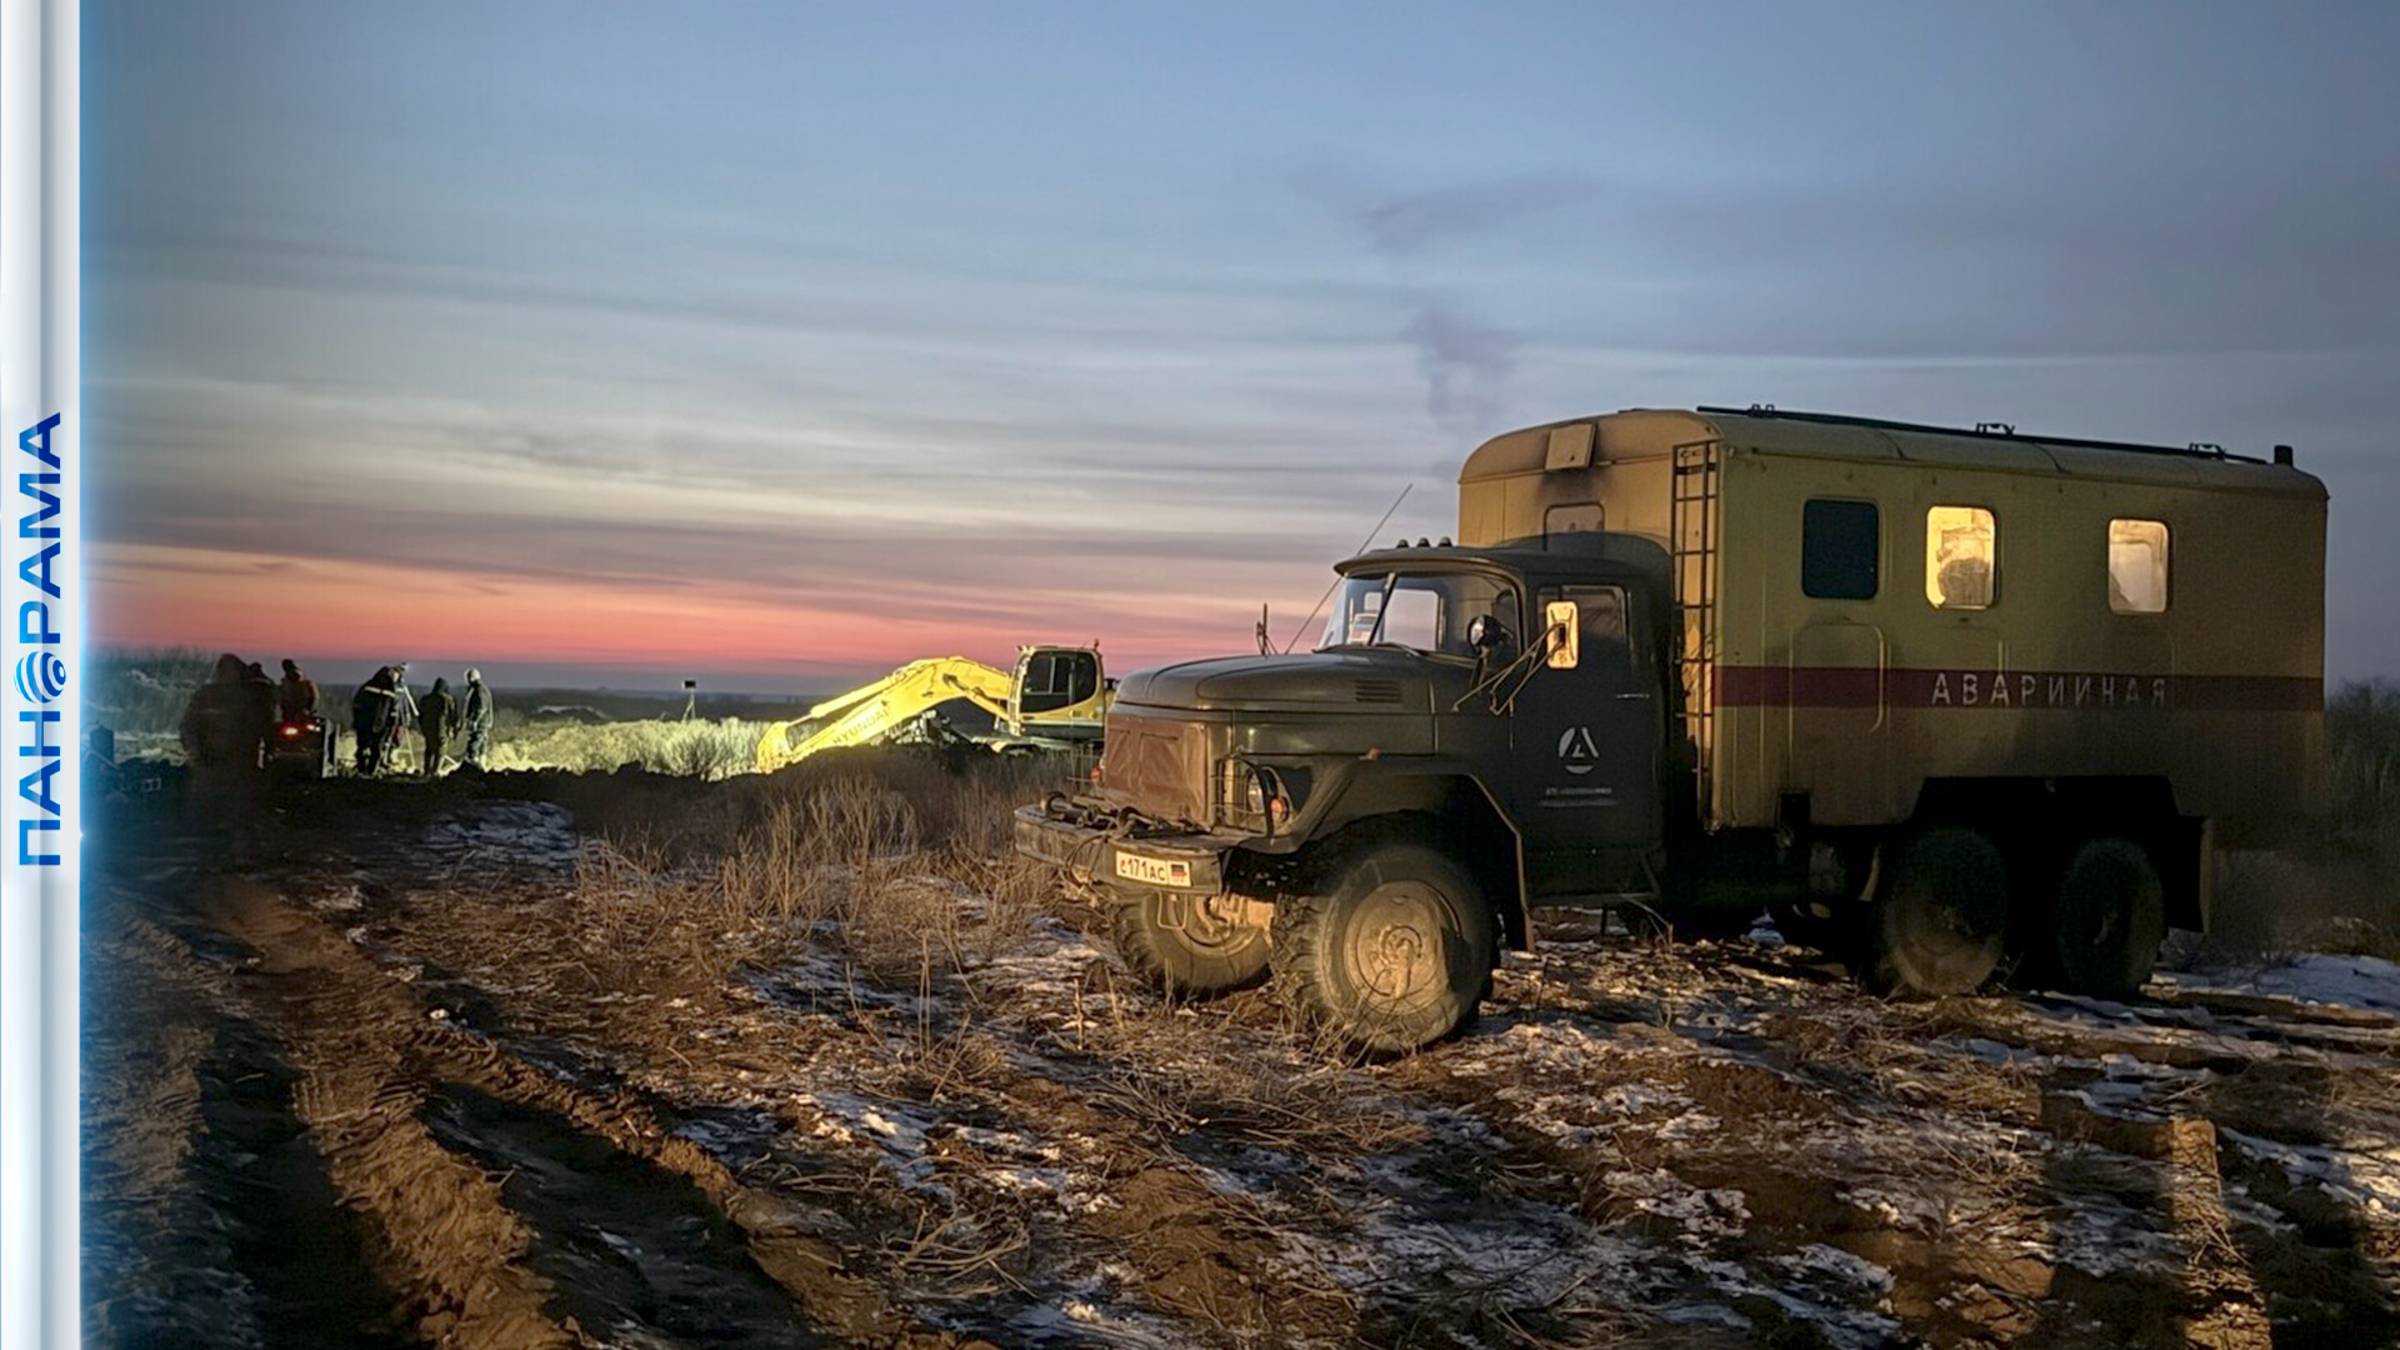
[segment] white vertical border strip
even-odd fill
[[[79,16],[77,0],[0,0],[0,436],[0,493],[11,502],[0,528],[0,634],[7,655],[0,667],[0,1349],[76,1346],[80,1339],[79,1047],[82,603],[79,324]]]
[[[81,511],[86,476],[82,442],[80,292],[80,0],[45,0],[44,145],[44,385],[52,410],[61,416],[57,446],[62,472],[58,583],[64,592],[60,626],[67,644],[66,696],[61,702],[64,769],[56,779],[66,828],[61,844],[63,871],[45,875],[43,912],[45,947],[44,1163],[45,1341],[60,1350],[82,1345],[81,1254],[81,866],[84,831],[82,752],[87,598]]]

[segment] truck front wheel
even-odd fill
[[[1879,990],[1937,996],[1973,992],[1994,973],[2004,949],[2009,897],[2006,861],[1999,851],[1983,834],[1961,827],[1937,827],[1914,834],[1890,847],[1877,887],[1874,941],[1867,971],[1868,983]]]
[[[1488,985],[1498,946],[1495,916],[1472,876],[1438,850],[1412,843],[1384,843],[1353,854],[1332,871],[1322,892],[1279,900],[1273,929],[1274,977],[1285,1005],[1300,1017],[1370,1051],[1393,1054],[1414,1050],[1447,1036],[1471,1020]]]
[[[1121,958],[1136,977],[1170,995],[1203,996],[1229,991],[1255,982],[1268,968],[1268,933],[1264,927],[1241,921],[1241,901],[1236,897],[1193,896],[1154,892],[1116,901],[1111,916],[1112,937]]]

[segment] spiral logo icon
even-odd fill
[[[65,663],[57,654],[46,651],[34,651],[22,658],[16,667],[16,685],[22,696],[30,702],[47,704],[55,701],[64,691],[67,675]]]

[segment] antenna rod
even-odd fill
[[[1314,607],[1286,642],[1283,652],[1288,655],[1299,637],[1315,619],[1342,579],[1338,574],[1334,581],[1329,585]],[[1354,554],[1365,552],[1390,518],[1395,514],[1413,486],[1413,482],[1405,484],[1392,505],[1371,529]]]

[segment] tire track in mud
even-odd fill
[[[442,1146],[420,1122],[425,1087],[410,1076],[392,1025],[415,1014],[414,1002],[371,973],[348,969],[357,959],[348,944],[255,883],[229,878],[212,883],[202,914],[259,955],[246,979],[248,999],[282,1042],[298,1076],[292,1090],[294,1113],[315,1140],[341,1204],[365,1217],[379,1265],[398,1296],[403,1316],[429,1341],[462,1347],[567,1347],[583,1342],[576,1329],[549,1316],[553,1287],[523,1263],[536,1235],[503,1201],[495,1181]]]
[[[739,1182],[721,1161],[667,1128],[631,1094],[599,1095],[510,1056],[487,1039],[437,1020],[336,930],[260,887],[236,882],[222,887],[212,912],[228,932],[264,954],[259,975],[289,982],[272,997],[295,1061],[312,1066],[299,1083],[300,1115],[322,1139],[347,1201],[375,1216],[381,1247],[405,1275],[421,1330],[446,1344],[505,1346],[579,1343],[602,1329],[583,1325],[579,1312],[700,1344],[765,1337],[780,1343],[899,1341],[907,1328],[870,1283],[845,1272],[840,1254],[807,1233],[805,1214]],[[741,1257],[728,1266],[680,1259],[674,1243],[698,1235]],[[611,1203],[610,1191],[630,1184],[661,1206],[657,1215]],[[633,1240],[574,1213],[596,1203],[623,1227],[649,1229]],[[494,1181],[485,1166],[544,1173]],[[613,1262],[593,1259],[595,1244],[624,1246]],[[605,1273],[613,1278],[569,1286],[560,1277]],[[644,1288],[654,1262],[666,1289]],[[537,1223],[511,1199],[511,1190],[546,1222]],[[644,1313],[662,1313],[671,1325],[651,1324]]]
[[[730,1230],[753,1269],[798,1303],[822,1334],[846,1341],[899,1339],[905,1326],[872,1283],[848,1272],[842,1254],[810,1233],[810,1217],[799,1208],[742,1183],[724,1163],[687,1137],[670,1130],[635,1092],[603,1095],[567,1084],[554,1075],[507,1054],[500,1046],[473,1033],[436,1025],[417,1031],[408,1048],[463,1116],[480,1115],[490,1130],[465,1132],[462,1140],[515,1134],[520,1152],[528,1138],[547,1137],[558,1145],[548,1156],[580,1155],[584,1164],[565,1169],[586,1174],[607,1173],[660,1193],[686,1187],[690,1195],[674,1207],[693,1217],[711,1216]],[[511,1123],[471,1104],[476,1098],[525,1113],[525,1120]],[[585,1199],[600,1199],[607,1186],[593,1185]],[[593,1154],[593,1143],[606,1146],[606,1154]]]
[[[113,1342],[169,1341],[185,1322],[214,1327],[229,1345],[259,1344],[259,1291],[235,1267],[230,1225],[216,1221],[198,1157],[203,1129],[203,1072],[218,1039],[181,972],[158,954],[181,950],[171,937],[135,919],[92,939],[88,993],[100,995],[86,1017],[83,1082],[86,1297],[84,1339]]]
[[[341,1344],[368,1347],[420,1343],[393,1323],[391,1298],[369,1258],[358,1217],[340,1208],[322,1156],[292,1107],[297,1077],[270,1031],[239,1013],[229,974],[157,924],[129,912],[116,891],[94,908],[114,930],[90,945],[86,1050],[86,1337],[111,1343],[236,1346]]]

